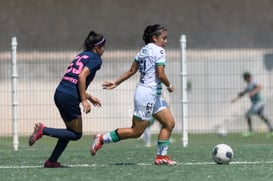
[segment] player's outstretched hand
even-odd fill
[[[87,99],[83,101],[82,102],[83,110],[86,114],[87,113],[91,112],[91,106],[89,102],[88,103]]]
[[[107,89],[108,90],[113,89],[118,85],[113,81],[105,81],[102,85],[103,89]]]
[[[172,86],[171,86],[167,88],[168,92],[170,92],[171,93],[172,91],[173,93],[175,88]]]

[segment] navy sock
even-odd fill
[[[66,129],[62,129],[52,128],[45,127],[43,131],[43,134],[49,136],[65,140],[77,140],[81,138],[82,134],[81,132],[77,132]]]
[[[69,142],[69,140],[67,140],[59,139],[51,155],[48,160],[53,163],[56,162],[57,162],[58,159],[61,155],[67,146],[67,145]]]

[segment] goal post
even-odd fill
[[[187,86],[187,76],[186,51],[186,35],[182,34],[180,38],[181,50],[181,76],[182,96],[181,105],[182,103],[181,109],[182,107],[182,141],[183,147],[187,147],[188,145],[188,105]]]

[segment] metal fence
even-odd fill
[[[63,127],[64,125],[54,104],[53,97],[54,92],[65,70],[71,61],[78,52],[74,51],[47,51],[43,50],[39,51],[19,51],[17,53],[17,65],[18,77],[17,84],[18,118],[18,131],[19,135],[27,135],[31,133],[35,122],[44,122],[46,125],[54,127]],[[88,92],[101,99],[103,106],[100,108],[93,108],[91,114],[83,115],[84,123],[84,133],[89,134],[97,132],[105,132],[113,129],[117,127],[130,126],[133,107],[133,96],[135,87],[139,77],[136,75],[112,91],[103,90],[101,84],[107,80],[112,80],[116,78],[122,73],[129,68],[138,50],[106,50],[103,56],[103,65],[101,69],[97,74],[96,77],[89,87]],[[11,60],[10,51],[0,52],[2,67],[0,84],[1,88],[0,93],[4,100],[1,103],[1,119],[0,136],[12,135],[12,113]],[[167,69],[167,73],[175,86],[179,87],[180,80],[179,71],[179,51],[171,51],[168,66],[174,69]],[[172,108],[179,116],[180,102],[179,88],[173,95],[164,93]],[[157,129],[156,123],[153,130]]]
[[[272,87],[273,49],[187,49],[187,72],[188,114],[188,129],[190,133],[201,133],[216,132],[221,129],[225,129],[229,132],[236,132],[245,130],[247,128],[244,114],[249,107],[250,103],[247,96],[242,99],[237,103],[231,105],[230,100],[240,91],[246,86],[242,78],[242,73],[248,71],[252,73],[256,81],[263,85],[263,89],[262,93],[266,99],[265,113],[273,122],[273,116],[272,112],[273,106]],[[54,104],[53,97],[54,92],[66,68],[70,62],[78,52],[77,51],[55,50],[54,51],[42,49],[20,51],[20,48],[17,53],[17,59],[18,79],[17,86],[18,108],[18,131],[19,135],[27,135],[31,133],[34,123],[40,121],[51,127],[65,127]],[[107,49],[103,57],[103,65],[87,91],[101,99],[103,106],[99,109],[93,108],[91,114],[83,115],[84,123],[84,134],[92,134],[96,132],[105,132],[119,127],[130,126],[133,107],[133,97],[135,86],[138,80],[138,76],[136,75],[122,84],[116,89],[108,91],[102,89],[101,84],[106,80],[111,80],[116,78],[122,73],[129,68],[138,50],[115,50]],[[11,50],[4,50],[0,52],[0,94],[1,98],[0,107],[0,136],[12,136],[12,115]],[[181,102],[182,96],[181,73],[181,51],[179,47],[176,49],[166,49],[168,63],[166,69],[167,75],[176,89],[174,93],[170,94],[165,91],[164,96],[168,102],[176,120],[176,126],[174,131],[178,133],[182,133],[182,109]],[[267,131],[264,123],[257,119],[254,119],[254,129],[257,131]],[[156,123],[152,127],[152,132],[157,132],[160,126]]]
[[[239,94],[246,86],[242,76],[243,72],[247,71],[252,73],[254,80],[262,85],[263,87],[262,93],[266,101],[265,114],[272,120],[272,83],[272,73],[273,57],[272,55],[273,49],[213,49],[208,50],[188,50],[188,78],[190,86],[188,93],[189,105],[189,130],[193,132],[212,132],[224,129],[230,132],[236,132],[246,130],[247,126],[244,116],[245,112],[250,108],[250,101],[247,95],[237,103],[231,104],[230,100]],[[255,131],[266,131],[266,128],[263,122],[254,117],[253,123]]]

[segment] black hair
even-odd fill
[[[145,43],[145,45],[152,42],[152,37],[155,36],[159,36],[161,33],[161,31],[166,31],[167,29],[159,24],[155,24],[153,25],[149,25],[145,28],[144,32],[143,37],[142,37]]]
[[[105,38],[101,34],[97,34],[94,30],[90,31],[84,42],[83,47],[84,51],[92,51],[93,48],[97,46],[103,46],[106,42]]]
[[[251,74],[248,72],[244,72],[243,74],[243,78],[246,79],[251,77]]]

